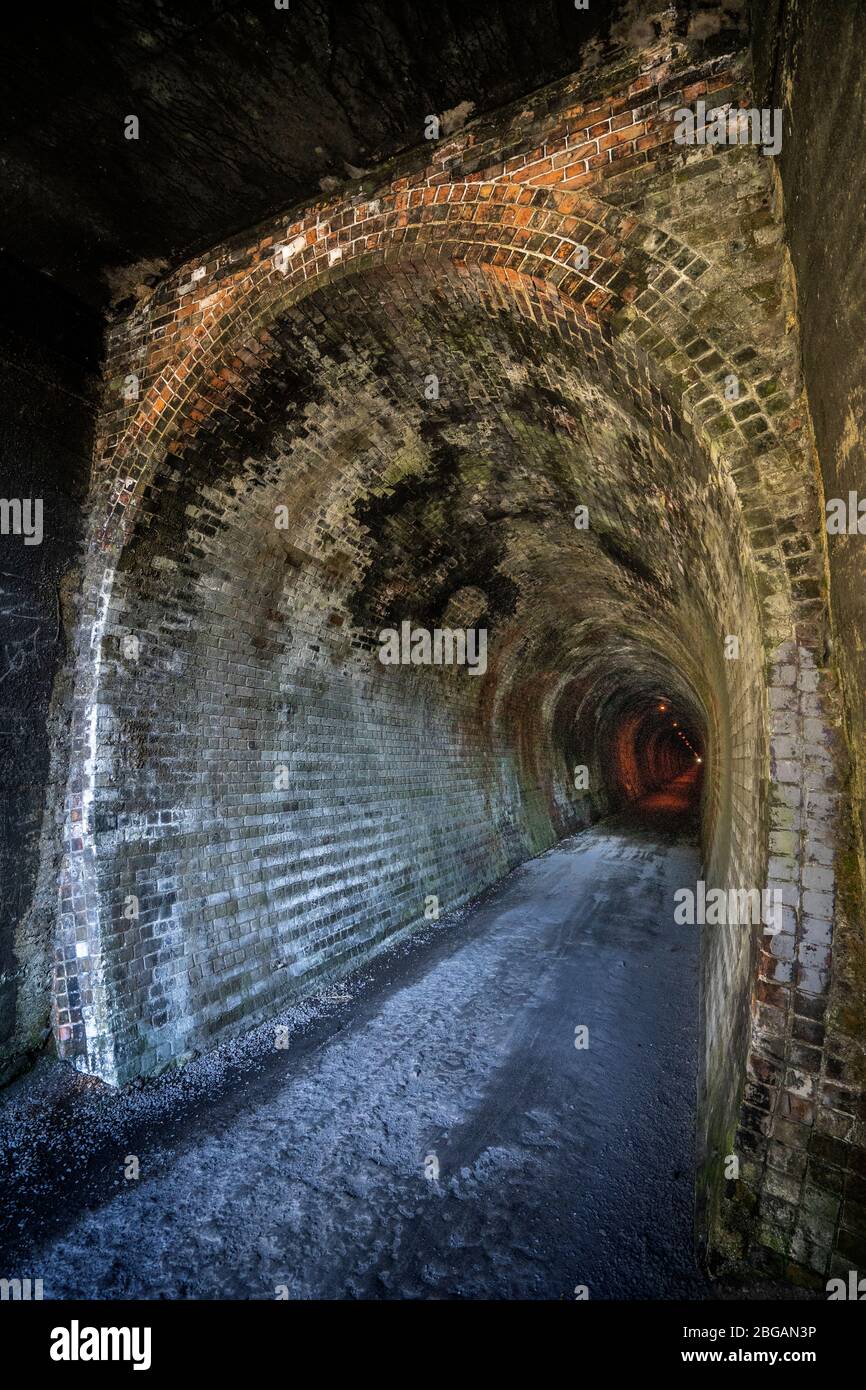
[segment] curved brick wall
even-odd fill
[[[415,276],[411,289],[375,273],[308,298],[273,327],[274,355],[235,416],[171,456],[150,483],[115,577],[103,641],[94,817],[112,1043],[119,1076],[148,1069],[278,1005],[295,989],[354,964],[386,937],[421,920],[428,893],[451,909],[563,833],[646,789],[675,767],[659,752],[659,770],[613,743],[630,710],[652,705],[660,689],[683,710],[712,701],[706,667],[719,666],[716,635],[752,609],[751,651],[758,645],[756,604],[745,575],[722,572],[692,525],[704,462],[628,416],[550,332],[482,309],[460,280],[447,296],[438,280]],[[406,621],[428,627],[483,626],[488,632],[487,673],[380,664],[377,633]],[[639,558],[646,515],[665,507],[669,528],[649,567]],[[746,730],[728,731],[711,752],[710,774],[722,778],[728,740],[759,738],[757,708]],[[742,526],[722,488],[708,484],[719,533]],[[571,769],[582,762],[589,769],[589,798],[574,795]],[[424,366],[436,360],[440,399],[426,400]],[[574,527],[577,505],[589,507],[590,530]],[[129,894],[139,898],[139,918],[127,917]]]
[[[702,873],[709,885],[783,888],[787,913],[778,938],[735,927],[704,933],[700,1194],[720,1252],[814,1270],[827,1267],[834,1237],[780,1215],[775,1156],[791,1182],[809,1183],[797,1161],[819,1126],[818,1090],[829,1074],[821,1018],[829,978],[835,773],[818,498],[793,337],[785,333],[784,269],[766,159],[753,149],[683,151],[672,144],[671,111],[683,102],[736,97],[738,76],[713,62],[696,71],[661,42],[658,51],[477,126],[345,196],[281,218],[174,274],[112,332],[81,619],[54,1019],[62,1053],[112,1081],[125,1081],[255,1021],[419,923],[431,894],[449,910],[558,837],[617,807],[681,765],[656,715],[663,695],[703,749]],[[406,621],[429,628],[483,626],[488,632],[487,672],[380,664],[377,633]],[[734,1144],[745,1169],[723,1211],[720,1171]],[[588,792],[575,792],[573,769],[588,768]],[[588,508],[589,529],[575,527],[575,507]],[[724,656],[729,634],[739,637],[738,659]]]

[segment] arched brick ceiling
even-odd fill
[[[656,200],[640,204],[641,219],[589,194],[581,172],[574,177],[580,193],[550,188],[530,152],[506,179],[495,164],[488,183],[484,177],[406,189],[406,179],[373,200],[357,199],[330,214],[317,211],[263,235],[253,254],[233,247],[197,269],[198,285],[173,277],[154,294],[116,363],[113,399],[108,399],[103,487],[115,470],[114,501],[106,516],[106,540],[120,526],[163,449],[180,447],[174,435],[197,430],[204,416],[219,412],[271,356],[270,327],[299,296],[378,264],[403,265],[410,277],[425,269],[481,276],[473,293],[514,306],[530,320],[553,323],[593,359],[603,356],[643,394],[640,409],[664,430],[684,410],[698,424],[713,458],[720,457],[742,499],[762,574],[766,614],[778,641],[786,629],[785,609],[792,596],[804,621],[820,616],[819,560],[784,537],[815,530],[818,515],[815,478],[801,463],[809,445],[797,404],[797,359],[783,333],[783,305],[767,273],[783,274],[777,244],[766,232],[771,219],[765,166],[753,159],[739,169],[740,195],[733,207],[724,178],[676,192],[662,232]],[[132,406],[117,400],[129,369],[142,389]],[[296,249],[286,274],[275,268],[273,249],[282,241]],[[781,488],[790,499],[790,511],[775,518],[768,506],[770,492]],[[544,148],[554,151],[574,140],[566,125]],[[574,266],[575,247],[583,245],[591,252],[586,270]],[[725,403],[724,392],[733,373],[738,382],[738,400]],[[659,152],[652,150],[642,173],[651,179]],[[573,127],[596,121],[576,106]],[[718,233],[718,244],[708,244],[703,220]],[[558,172],[568,190],[571,168],[564,164]],[[737,275],[731,275],[730,244],[737,252]],[[176,295],[199,293],[177,309]]]
[[[178,564],[185,584],[190,564],[178,556],[211,547],[221,529],[249,538],[242,550],[250,555],[250,626],[261,622],[254,602],[275,610],[308,570],[324,577],[333,599],[332,627],[318,641],[333,661],[358,641],[375,648],[375,633],[406,618],[428,627],[453,624],[454,601],[471,588],[476,597],[471,620],[490,628],[492,669],[511,682],[585,686],[590,671],[601,689],[669,687],[694,706],[703,666],[717,664],[720,597],[731,582],[720,555],[702,543],[714,512],[720,532],[743,533],[744,524],[698,450],[649,428],[610,394],[611,386],[546,328],[536,328],[503,306],[487,313],[466,283],[380,271],[316,292],[272,326],[269,368],[245,390],[242,408],[219,413],[158,471],[122,558],[123,575],[148,565],[164,584],[163,564]],[[755,582],[742,572],[736,605],[750,601],[758,624]],[[575,508],[588,506],[592,529],[576,529]],[[291,521],[287,530],[275,530],[274,513],[282,505]],[[424,395],[435,362],[438,400]],[[502,691],[484,695],[489,709],[507,699]],[[657,541],[649,554],[643,542],[650,526]]]

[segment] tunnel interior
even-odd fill
[[[290,993],[339,976],[421,921],[432,899],[442,913],[459,909],[518,863],[698,767],[688,783],[708,879],[718,881],[756,855],[754,843],[722,809],[734,788],[746,819],[760,817],[758,766],[741,752],[763,736],[750,666],[761,650],[755,582],[745,566],[705,543],[708,530],[728,538],[743,526],[734,500],[698,437],[676,418],[649,366],[628,381],[610,344],[590,357],[553,326],[537,320],[486,274],[429,273],[421,264],[345,277],[289,306],[269,324],[267,361],[235,359],[222,378],[219,412],[174,443],[150,481],[118,566],[108,610],[98,718],[101,765],[94,791],[98,886],[105,919],[105,977],[116,1076],[138,1075],[263,1016]],[[459,630],[487,634],[483,661],[436,665],[416,633]],[[719,633],[742,633],[744,659],[725,671]],[[409,629],[398,662],[382,661],[384,637]]]
[[[53,696],[54,748],[38,855],[39,890],[12,943],[23,968],[2,978],[15,1068],[47,1042],[78,1071],[120,1087],[190,1063],[371,966],[439,917],[455,923],[506,880],[545,870],[559,842],[590,844],[626,902],[643,895],[654,844],[668,846],[667,869],[729,894],[773,889],[784,903],[777,937],[732,922],[700,935],[697,1219],[721,1262],[757,1257],[775,1274],[826,1270],[860,1215],[838,1215],[836,1167],[858,1161],[854,1101],[840,1084],[857,1049],[855,939],[833,896],[844,754],[830,635],[819,477],[800,371],[798,321],[773,160],[753,145],[683,147],[673,135],[677,104],[749,102],[744,56],[704,42],[671,9],[549,89],[509,88],[514,105],[489,111],[379,165],[300,187],[301,205],[202,225],[195,252],[124,268],[107,332],[80,556],[64,592],[65,665]],[[648,834],[616,874],[602,846],[625,825]],[[645,940],[654,939],[653,900],[641,896]],[[690,837],[682,857],[666,835]]]
[[[659,1246],[684,1271],[695,1232],[706,1269],[823,1289],[866,1263],[866,737],[863,577],[863,123],[866,8],[855,0],[601,0],[443,7],[306,0],[303,7],[218,0],[165,8],[121,0],[44,33],[43,13],[18,18],[8,44],[0,378],[6,497],[0,498],[0,701],[3,810],[0,1004],[0,1255],[41,1228],[78,1230],[39,1265],[70,1291],[270,1293],[292,1263],[298,1296],[458,1291],[472,1248],[504,1277],[473,1288],[540,1291],[534,1252],[566,1213],[577,1218],[544,1287],[567,1299],[581,1240],[604,1290],[691,1290],[651,1267]],[[118,1151],[161,1158],[178,1139],[172,1166],[117,1202]],[[578,999],[598,1027],[585,1069],[570,1032]],[[716,919],[678,920],[672,899],[683,891]],[[772,925],[737,913],[754,896],[774,899]],[[283,1052],[279,1026],[300,1019],[311,1031]],[[443,1182],[432,1191],[422,1161],[436,1150]]]

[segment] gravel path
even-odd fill
[[[279,1289],[292,1298],[574,1298],[575,1285],[586,1285],[591,1298],[705,1297],[709,1290],[692,1256],[692,1197],[699,939],[696,929],[672,924],[672,893],[697,876],[697,849],[661,799],[647,829],[628,816],[584,832],[516,870],[458,920],[441,922],[344,986],[351,998],[305,1005],[286,1016],[294,1032],[289,1050],[276,1051],[270,1025],[174,1074],[118,1095],[53,1064],[11,1090],[0,1118],[8,1165],[0,1206],[6,1273],[43,1278],[46,1298],[275,1298]],[[124,1180],[122,1163],[131,1152],[141,1160],[138,1181]],[[574,1046],[579,1024],[589,1028],[588,1048]]]

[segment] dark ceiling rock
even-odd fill
[[[273,1],[165,0],[98,0],[79,11],[34,9],[5,40],[2,60],[5,118],[0,154],[6,212],[1,249],[98,306],[120,299],[185,254],[194,253],[298,201],[329,191],[423,139],[425,117],[452,113],[451,122],[492,110],[603,56],[641,22],[641,0],[594,0],[585,11],[569,0],[496,0],[429,5],[425,0],[289,0],[288,9],[277,9]],[[125,117],[138,116],[139,139],[125,139]],[[686,19],[696,3],[679,6]]]

